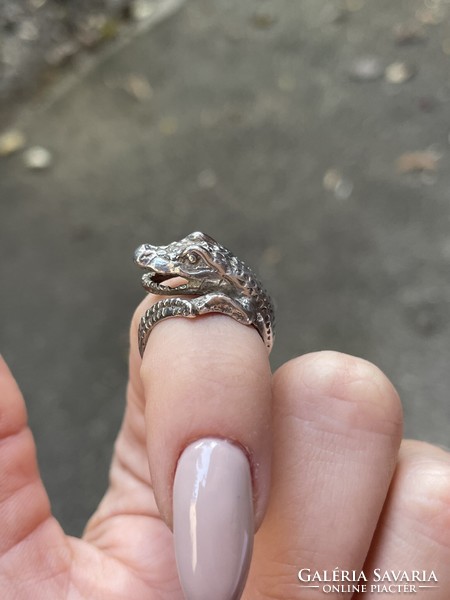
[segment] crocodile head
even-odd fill
[[[138,266],[146,271],[142,278],[143,285],[147,290],[156,294],[168,295],[173,294],[202,294],[219,289],[224,290],[232,288],[232,284],[227,276],[225,256],[229,260],[231,253],[219,244],[212,238],[200,232],[194,232],[181,240],[165,246],[155,246],[148,244],[143,244],[136,249],[134,257],[135,262]],[[187,282],[174,286],[164,285],[167,281],[177,277],[181,278]]]

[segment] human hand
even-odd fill
[[[122,600],[181,600],[183,596],[178,579],[171,531],[173,479],[179,456],[190,442],[210,437],[227,439],[247,450],[251,465],[256,533],[250,574],[243,595],[243,600],[312,599],[323,597],[319,588],[302,587],[297,575],[301,568],[313,573],[355,571],[434,572],[438,579],[435,590],[417,588],[416,599],[448,600],[450,591],[450,454],[423,442],[401,441],[402,415],[398,395],[384,375],[367,361],[332,352],[310,354],[290,361],[271,376],[266,350],[256,331],[219,314],[191,320],[175,319],[162,322],[152,333],[141,365],[136,338],[138,319],[156,297],[149,295],[138,309],[131,326],[130,376],[124,421],[115,446],[108,490],[80,540],[66,536],[51,514],[48,498],[38,472],[32,435],[27,427],[24,401],[5,363],[0,361],[0,599],[5,600]],[[218,538],[210,541],[217,572],[210,574],[214,592],[204,589],[188,600],[234,600],[222,566],[230,549]],[[378,598],[380,593],[369,590],[353,597]],[[217,514],[218,531],[228,528]],[[343,590],[338,597],[352,597]]]

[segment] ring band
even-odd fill
[[[220,313],[230,316],[240,323],[255,327],[270,353],[274,339],[274,312],[272,300],[251,269],[231,252],[209,236],[200,232],[194,232],[181,240],[165,246],[155,246],[148,244],[143,244],[136,249],[134,256],[135,263],[146,271],[142,277],[142,285],[148,292],[169,297],[157,302],[145,312],[140,322],[138,332],[139,351],[142,358],[150,334],[154,326],[162,320],[174,317],[192,318],[209,313]],[[187,282],[173,287],[162,283],[176,277],[183,278]]]

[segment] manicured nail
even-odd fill
[[[239,600],[245,584],[252,554],[254,529],[252,489],[250,467],[246,456],[240,448],[227,441],[208,437],[193,443],[186,448],[179,459],[174,482],[173,505],[173,520],[175,551],[179,576],[186,600]]]

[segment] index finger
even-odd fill
[[[224,565],[229,564],[229,580],[238,579],[248,566],[234,563],[237,547],[227,548],[220,538],[228,536],[231,546],[241,543],[261,523],[268,497],[270,469],[270,435],[271,373],[266,348],[255,328],[242,325],[223,315],[207,315],[193,319],[176,318],[160,322],[151,333],[140,369],[140,377],[144,392],[148,455],[154,493],[161,515],[169,525],[175,524],[176,552],[181,579],[189,580],[186,585],[203,586],[205,577],[211,582],[224,579]],[[237,521],[244,530],[246,468],[248,472],[251,515],[248,531],[232,531]],[[137,335],[132,344],[132,377],[136,376],[139,363]],[[136,313],[138,319],[158,297],[149,294]],[[222,598],[219,591],[213,589],[209,597]],[[176,548],[178,544],[190,544],[191,548]],[[174,478],[177,470],[177,482],[173,500]],[[208,440],[216,443],[213,454]],[[220,571],[214,577],[213,566]],[[246,553],[251,552],[251,539]],[[173,515],[173,505],[179,514]],[[228,550],[230,556],[228,562],[225,556]]]

